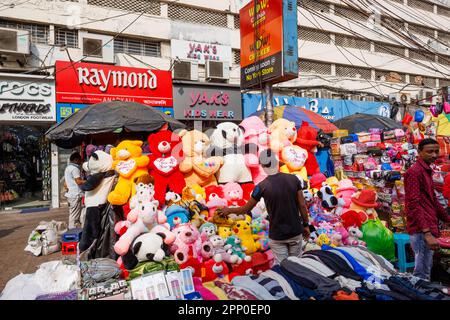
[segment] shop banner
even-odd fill
[[[288,105],[293,106],[300,106],[317,113],[332,122],[353,114],[357,113],[374,114],[386,117],[390,116],[390,103],[373,102],[346,100],[327,99],[307,98],[288,96],[274,96],[273,101],[274,106]],[[265,103],[265,96],[262,100],[260,94],[243,94],[243,101],[244,117],[247,117],[255,113],[264,109]]]
[[[20,121],[37,122],[56,122],[55,102],[55,89],[53,80],[48,80],[35,77],[25,77],[6,74],[0,74],[0,121],[12,121],[16,122]]]
[[[59,103],[73,103],[92,104],[107,101],[120,100],[125,101],[142,103],[151,106],[168,107],[172,106],[172,76],[170,71],[166,71],[138,68],[122,67],[88,63],[74,63],[66,61],[56,61],[56,101]]]
[[[228,87],[204,86],[192,84],[174,84],[174,108],[175,118],[181,120],[242,120],[242,109],[240,88],[232,87]]]
[[[186,41],[182,40],[172,39],[171,42],[171,53],[173,58],[178,58],[182,60],[187,59],[198,61],[199,64],[205,64],[205,61],[209,60],[216,61],[222,61],[229,62],[230,66],[232,63],[232,51],[231,46],[227,46],[215,44],[211,44],[193,41]]]
[[[241,87],[244,89],[251,88],[267,82],[275,83],[290,80],[298,77],[298,54],[297,21],[297,5],[295,0],[253,0],[240,10],[241,54]]]

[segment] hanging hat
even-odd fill
[[[348,190],[352,190],[356,192],[358,189],[354,186],[352,181],[349,179],[344,179],[338,182],[338,186],[336,190],[338,192],[343,192]]]
[[[325,175],[321,173],[316,173],[312,175],[310,179],[310,184],[311,188],[318,189],[319,189],[322,187],[322,183],[326,181],[327,179]]]
[[[363,190],[360,192],[355,194],[352,198],[352,202],[362,207],[374,208],[378,206],[377,202],[376,201],[377,196],[375,191],[373,190]]]
[[[317,141],[317,137],[318,131],[312,127],[310,127],[308,123],[303,121],[302,124],[297,133],[297,141],[296,139],[297,144],[302,145],[312,146],[316,146],[320,143]]]

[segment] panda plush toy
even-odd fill
[[[322,187],[320,189],[317,193],[317,196],[320,198],[322,207],[328,211],[330,211],[335,208],[338,204],[338,200],[333,193],[331,187],[325,183],[322,183]]]
[[[244,157],[246,150],[250,150],[257,152],[257,146],[253,144],[248,144],[244,146],[244,133],[243,128],[231,122],[224,122],[217,125],[210,138],[211,142],[211,146],[207,153],[210,156],[223,156],[224,161],[223,165],[217,174],[217,179],[219,184],[224,184],[232,182],[241,183],[252,183],[252,178],[251,171],[247,165]]]
[[[83,164],[83,170],[88,173],[88,177],[85,183],[80,185],[80,189],[85,192],[85,197],[86,215],[79,247],[80,252],[86,251],[99,236],[101,231],[101,222],[102,212],[107,208],[107,197],[111,190],[114,183],[115,176],[115,172],[113,169],[113,160],[111,155],[99,150],[92,153],[88,161]]]
[[[130,247],[128,251],[122,258],[124,266],[128,271],[134,269],[139,262],[150,261],[161,262],[165,257],[170,255],[169,246],[164,243],[165,235],[162,233],[154,233],[151,232],[142,234],[135,239]]]

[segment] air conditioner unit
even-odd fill
[[[173,79],[186,80],[198,81],[198,61],[182,60],[174,64],[173,73]]]
[[[96,62],[110,63],[114,63],[114,48],[113,37],[108,35],[104,35],[96,34],[85,32],[79,32],[79,42],[81,46],[83,61]]]
[[[229,63],[230,62],[220,61],[215,61],[207,60],[205,63],[205,69],[206,73],[205,78],[208,79],[212,79],[227,80],[230,78]]]
[[[410,104],[411,102],[411,95],[410,93],[400,92],[396,92],[398,93],[393,93],[389,94],[389,101],[395,100],[396,101],[399,103]]]
[[[436,92],[435,90],[431,90],[421,89],[423,90],[419,90],[419,93],[417,97],[418,103],[418,105],[424,105],[428,106],[431,105],[436,104],[437,100]]]
[[[0,28],[0,53],[18,54],[22,54],[29,55],[30,53],[30,35],[29,31],[25,30],[16,30],[5,28]]]

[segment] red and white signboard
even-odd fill
[[[123,67],[107,65],[87,63],[76,63],[65,61],[56,61],[56,101],[59,103],[75,103],[92,104],[107,101],[118,100],[142,103],[150,106],[163,107],[170,107],[173,105],[172,82],[172,76],[170,71],[165,71],[139,68]]]

